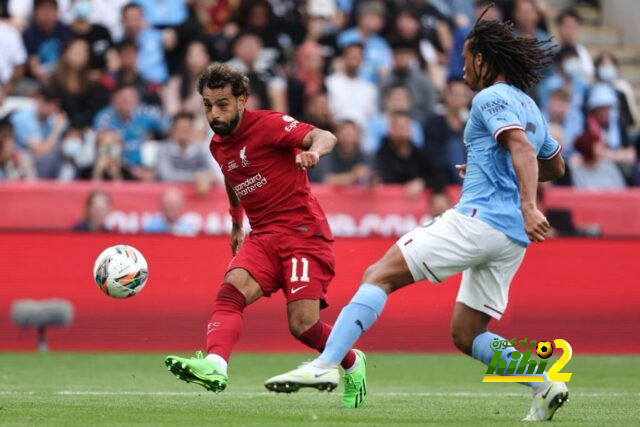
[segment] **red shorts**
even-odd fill
[[[231,260],[227,272],[237,268],[241,268],[247,270],[259,284],[267,297],[277,290],[282,289],[288,302],[304,299],[320,299],[322,309],[328,305],[325,297],[328,286],[334,275],[335,257],[332,242],[318,236],[304,237],[293,234],[273,233],[261,233],[247,236],[237,255]]]

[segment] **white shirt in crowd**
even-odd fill
[[[336,120],[350,120],[355,122],[362,128],[364,128],[368,120],[377,113],[377,89],[375,85],[359,77],[351,78],[344,74],[340,73],[335,73],[327,77],[326,82],[328,97],[329,107]]]
[[[27,59],[27,53],[21,36],[17,29],[8,23],[0,21],[0,84],[5,84],[11,79],[15,67],[24,64]]]

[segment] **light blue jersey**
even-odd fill
[[[510,152],[496,140],[501,131],[512,129],[520,129],[524,130],[539,159],[550,159],[560,151],[560,146],[549,134],[547,124],[542,114],[532,99],[516,87],[505,83],[497,83],[481,91],[474,97],[469,119],[464,132],[464,140],[467,151],[466,173],[459,202],[455,208],[460,213],[476,217],[503,233],[516,242],[525,246],[530,242],[525,231],[521,209],[518,180],[513,166]]]

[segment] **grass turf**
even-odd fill
[[[266,378],[292,368],[311,355],[271,354],[238,354],[233,357],[230,366],[230,384],[226,391],[218,395],[205,391],[198,386],[181,382],[170,375],[163,364],[164,354],[80,353],[57,353],[45,355],[30,353],[0,353],[0,425],[122,425],[235,425],[385,425],[514,425],[526,414],[531,400],[529,390],[518,384],[490,384],[480,382],[484,372],[483,365],[461,355],[368,354],[369,397],[365,408],[350,410],[341,408],[341,387],[331,394],[308,390],[290,395],[269,394],[262,384]],[[570,382],[570,401],[555,414],[554,424],[638,425],[640,421],[640,357],[587,356],[575,355],[563,371],[574,373]]]

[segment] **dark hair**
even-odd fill
[[[202,95],[205,87],[212,89],[216,89],[223,88],[228,85],[231,85],[232,93],[235,98],[244,95],[248,96],[250,93],[250,82],[248,77],[238,70],[225,64],[215,62],[208,66],[198,79],[197,86],[198,93]]]
[[[339,54],[342,55],[346,52],[346,50],[353,47],[357,47],[358,48],[362,51],[364,51],[364,44],[360,42],[352,42],[340,47],[340,49]]]
[[[9,116],[5,116],[5,117],[0,118],[0,133],[7,132],[11,132],[9,133],[13,134],[13,127],[10,120]]]
[[[247,0],[239,2],[238,9],[236,13],[237,21],[241,28],[248,28],[248,19],[253,9],[257,7],[264,7],[267,11],[268,25],[273,25],[275,20],[275,15],[271,3],[267,0]]]
[[[560,48],[554,56],[553,61],[556,64],[561,64],[566,58],[578,56],[578,53],[575,47],[570,45],[564,45],[560,47]]]
[[[386,99],[392,91],[401,89],[405,91],[410,95],[410,91],[409,87],[405,84],[398,82],[397,82],[390,85],[385,88],[382,94],[382,99]]]
[[[398,37],[391,40],[390,45],[392,51],[401,50],[410,50],[416,53],[418,49],[417,43],[412,40],[400,37]]]
[[[582,23],[582,20],[580,16],[576,10],[572,8],[569,8],[564,10],[557,16],[555,21],[557,25],[560,25],[567,17],[571,17],[575,19],[580,23]]]
[[[535,85],[541,80],[541,71],[551,63],[554,46],[550,46],[550,40],[538,40],[534,38],[521,37],[514,35],[512,22],[502,22],[494,20],[481,20],[492,4],[480,16],[466,39],[468,43],[468,48],[472,55],[481,54],[483,59],[481,69],[475,72],[479,77],[482,73],[482,69],[486,68],[487,72],[484,77],[483,86],[487,87],[493,83],[499,74],[504,74],[508,82],[523,90]]]
[[[602,51],[598,56],[594,62],[595,68],[599,67],[602,63],[605,57],[609,57],[613,63],[616,67],[617,68],[619,68],[619,62],[615,55],[610,51]]]
[[[187,111],[180,111],[174,115],[172,120],[172,124],[174,124],[179,120],[183,119],[191,121],[195,120],[195,114],[191,112]]]
[[[60,97],[58,92],[51,86],[47,85],[43,85],[38,89],[37,94],[40,97],[46,102],[60,103]]]
[[[180,70],[180,80],[179,95],[181,100],[183,101],[189,98],[193,90],[194,85],[194,81],[197,77],[192,76],[188,69],[185,61],[183,65]],[[207,45],[206,41],[200,38],[195,38],[189,42],[186,48],[187,51],[193,44],[201,44],[204,48],[207,55],[210,60],[211,54]]]
[[[121,9],[121,16],[125,16],[123,15],[130,9],[138,9],[142,11],[142,7],[138,4],[132,1],[124,5]]]
[[[71,92],[68,82],[71,79],[75,80],[78,84],[78,94],[85,94],[89,91],[91,84],[88,71],[90,67],[90,61],[91,47],[88,41],[84,38],[73,36],[73,37],[64,42],[60,54],[60,58],[52,78],[54,86],[63,92]],[[82,70],[77,73],[72,72],[71,67],[62,59],[67,52],[74,44],[79,42],[85,44],[87,49],[87,60]]]
[[[130,37],[126,37],[123,39],[115,45],[116,50],[119,52],[128,48],[133,48],[137,50],[138,50],[137,44],[135,40]]]
[[[123,82],[116,86],[113,90],[111,94],[114,95],[119,92],[125,89],[131,88],[137,92],[137,89],[134,83],[127,82]]]
[[[87,197],[85,201],[85,208],[87,212],[87,218],[88,216],[88,212],[89,208],[93,202],[96,197],[102,196],[106,197],[109,202],[110,206],[112,204],[112,200],[110,195],[107,193],[101,190],[93,190]]]
[[[43,5],[50,4],[48,5],[52,5],[57,8],[58,8],[58,4],[57,0],[34,0],[33,3],[33,9],[35,9]]]

